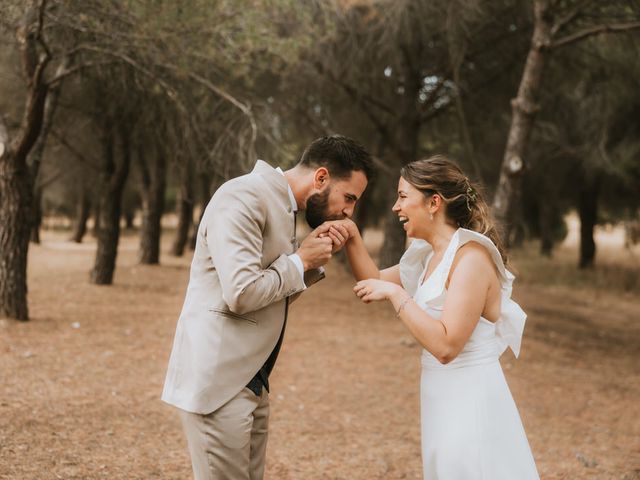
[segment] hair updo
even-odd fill
[[[501,255],[503,262],[507,263],[507,257],[487,204],[477,186],[471,182],[458,166],[442,155],[438,155],[412,162],[401,168],[400,174],[406,181],[419,190],[428,198],[434,194],[438,194],[442,198],[445,208],[444,212],[447,219],[458,227],[465,228],[485,235],[494,243]]]

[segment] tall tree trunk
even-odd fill
[[[166,186],[166,158],[160,148],[156,148],[155,154],[151,160],[144,158],[144,153],[139,149],[139,162],[142,172],[142,225],[140,239],[140,264],[158,264],[160,253],[161,219],[164,209],[164,198]]]
[[[87,223],[91,210],[91,202],[89,194],[86,187],[84,185],[81,189],[77,203],[76,210],[76,217],[73,234],[71,239],[76,243],[81,243],[87,229]]]
[[[32,242],[38,244],[40,243],[40,231],[42,220],[42,200],[44,187],[43,183],[39,181],[39,174],[49,134],[51,130],[58,104],[62,84],[58,83],[57,86],[50,88],[45,103],[41,129],[40,133],[36,142],[28,157],[28,162],[30,166],[31,174],[35,184],[33,198],[33,209],[31,231],[30,237]],[[57,74],[61,72],[69,65],[69,58],[65,58],[57,70]]]
[[[422,81],[422,77],[408,68],[406,76],[408,80],[405,86],[405,92],[400,103],[401,111],[395,129],[395,135],[391,145],[392,150],[386,158],[390,160],[389,165],[392,166],[398,176],[402,166],[417,159],[418,141],[421,124],[417,101]],[[391,178],[387,188],[388,196],[385,215],[384,236],[384,242],[380,252],[380,267],[385,268],[398,263],[405,249],[406,243],[406,234],[396,215],[391,209],[397,198],[397,177]]]
[[[375,179],[369,183],[367,188],[358,202],[358,205],[354,215],[354,220],[360,230],[361,234],[363,234],[365,229],[369,226],[372,220],[372,207],[370,199],[375,188]]]
[[[359,201],[355,214],[355,221],[359,228],[361,233],[364,234],[365,229],[372,226],[379,226],[375,223],[379,221],[379,216],[376,211],[381,207],[379,203],[375,204],[372,200],[375,194],[382,184],[383,189],[389,188],[385,181],[389,174],[395,173],[384,164],[380,159],[384,158],[388,147],[388,138],[380,135],[375,149],[376,161],[380,170],[369,182],[367,187],[362,197]],[[387,203],[385,197],[383,204]],[[387,192],[387,190],[382,191]]]
[[[551,258],[553,250],[553,213],[554,203],[552,198],[547,197],[539,200],[539,222],[540,238],[541,242],[540,247],[540,251],[541,255]]]
[[[134,223],[135,213],[133,209],[124,207],[124,211],[123,213],[123,217],[125,224],[125,229],[128,230],[133,230],[134,226]]]
[[[24,321],[29,320],[27,298],[27,258],[31,223],[32,183],[30,173],[25,163],[17,164],[11,157],[14,153],[7,150],[2,146],[0,154],[0,317],[7,317]],[[4,144],[0,137],[0,145]]]
[[[385,214],[384,235],[384,242],[380,252],[379,262],[380,268],[386,268],[390,266],[398,264],[406,246],[406,234],[396,214],[390,211]],[[388,189],[388,198],[386,203],[389,207],[395,203],[397,196],[396,189],[391,185]]]
[[[599,189],[599,179],[595,175],[594,178],[584,179],[580,189],[579,197],[580,235],[580,250],[579,267],[582,269],[593,268],[595,260],[596,246],[594,239],[594,231],[597,221],[597,213]]]
[[[520,201],[522,193],[522,177],[525,167],[525,159],[527,143],[534,124],[535,115],[539,109],[538,99],[543,77],[544,68],[547,61],[548,49],[551,43],[553,23],[546,0],[534,0],[534,30],[530,48],[521,79],[517,95],[511,102],[512,110],[512,116],[510,129],[501,168],[499,180],[493,203],[494,214],[502,230],[504,240],[508,242],[511,237],[510,233],[511,229],[517,221],[516,214],[516,206]]]
[[[120,231],[120,225],[122,196],[130,165],[131,154],[130,139],[130,132],[121,120],[121,130],[117,136],[109,124],[105,125],[105,135],[103,141],[105,168],[102,174],[99,202],[98,233],[98,245],[94,267],[90,274],[91,283],[102,285],[108,285],[113,283],[113,276],[115,269]],[[117,137],[119,137],[121,146],[120,161],[116,159],[115,145]]]
[[[178,223],[175,241],[172,247],[172,254],[179,257],[183,255],[186,244],[187,244],[189,231],[193,223],[194,203],[193,180],[193,169],[191,159],[185,158],[181,171],[181,183],[177,203],[177,207]]]
[[[460,70],[465,59],[466,46],[457,49],[453,48],[453,42],[449,41],[449,46],[450,54],[453,58],[452,63],[452,69],[453,79],[456,86],[456,93],[454,97],[455,103],[455,110],[458,123],[459,132],[464,148],[464,156],[466,161],[472,165],[477,182],[483,183],[483,178],[481,169],[476,154],[468,123],[464,105],[462,84],[460,74]],[[455,8],[455,4],[451,3],[449,8]]]
[[[197,237],[199,226],[206,208],[214,191],[221,185],[223,181],[222,179],[216,180],[216,185],[214,186],[210,175],[203,173],[199,174],[200,206],[200,210],[197,223],[194,223],[192,231],[192,235],[190,241],[190,249],[194,251],[197,241]],[[216,179],[220,178],[216,175],[215,174]]]
[[[91,233],[94,238],[98,238],[100,226],[100,219],[101,215],[100,208],[100,196],[96,199],[95,199],[93,211],[93,224],[92,228]]]
[[[40,244],[40,231],[42,220],[42,187],[35,187],[33,192],[32,201],[32,217],[31,226],[30,241],[36,244]]]
[[[17,35],[19,43],[23,69],[27,80],[27,95],[21,124],[17,136],[11,141],[6,127],[0,114],[0,316],[25,321],[29,319],[27,297],[27,261],[31,221],[31,214],[34,179],[37,174],[37,169],[30,169],[27,163],[27,158],[41,133],[47,97],[49,89],[43,78],[45,69],[51,58],[48,49],[43,53],[38,51],[39,42],[43,44],[41,19],[46,5],[42,2],[37,9],[35,5],[27,12]]]
[[[528,235],[528,231],[526,223],[523,218],[522,207],[522,201],[520,198],[515,206],[513,206],[513,215],[514,221],[511,227],[506,244],[513,248],[519,248],[523,246]]]

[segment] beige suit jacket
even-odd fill
[[[162,398],[165,402],[190,412],[204,414],[213,412],[242,390],[264,363],[274,348],[282,330],[287,308],[286,298],[300,292],[319,278],[317,271],[303,279],[295,265],[287,256],[297,249],[294,227],[294,214],[288,193],[288,185],[285,177],[260,159],[251,173],[228,181],[217,190],[205,210],[200,226],[185,300],[177,326]]]

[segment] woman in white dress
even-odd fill
[[[508,346],[518,355],[526,315],[510,297],[514,276],[504,267],[505,256],[485,202],[460,169],[444,157],[439,156],[411,163],[402,169],[398,187],[398,199],[393,208],[413,241],[398,265],[380,271],[369,256],[356,226],[349,219],[338,222],[350,232],[346,250],[357,284],[353,290],[364,303],[387,300],[392,303],[398,317],[422,346],[421,413],[423,470],[425,480],[526,480],[539,478],[522,423],[499,363],[499,357]]]

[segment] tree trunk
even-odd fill
[[[100,205],[100,213],[98,233],[98,246],[93,270],[91,271],[90,278],[91,283],[102,285],[109,285],[113,283],[113,275],[115,267],[120,230],[120,200],[117,193],[107,186],[104,186],[99,199]]]
[[[71,239],[76,243],[81,243],[87,229],[87,223],[91,209],[91,203],[89,194],[85,186],[83,186],[80,193],[76,209],[76,221],[74,227],[74,232]]]
[[[384,232],[384,242],[380,252],[379,264],[382,269],[398,263],[406,247],[406,234],[396,215],[391,209],[397,198],[397,182],[399,175],[400,169],[404,164],[417,160],[418,142],[421,123],[419,113],[417,99],[421,87],[422,77],[408,70],[407,77],[410,81],[406,81],[405,94],[400,102],[401,112],[395,127],[395,135],[393,140],[390,144],[392,151],[387,157],[390,161],[390,165],[397,173],[395,178],[391,178],[386,187],[388,194],[386,206]]]
[[[551,258],[553,249],[553,213],[554,203],[552,199],[547,197],[541,200],[539,206],[539,225],[541,245],[540,246],[540,251],[541,255]]]
[[[200,210],[198,220],[193,226],[191,239],[190,240],[190,249],[194,251],[197,241],[197,237],[199,226],[206,208],[214,191],[223,183],[222,179],[216,181],[216,185],[214,187],[212,184],[211,176],[204,173],[199,174],[200,198]],[[215,178],[219,178],[217,174]]]
[[[358,226],[361,234],[363,234],[366,228],[370,225],[373,220],[378,220],[373,218],[371,200],[372,193],[376,187],[375,180],[369,182],[367,188],[359,200],[354,216],[354,221]]]
[[[41,132],[47,96],[50,91],[43,79],[45,69],[51,57],[48,51],[43,54],[39,54],[37,47],[41,32],[35,23],[43,15],[45,4],[41,2],[38,13],[34,6],[28,10],[23,23],[18,31],[18,36],[23,67],[27,80],[28,88],[23,116],[18,134],[14,140],[10,141],[8,131],[0,114],[0,316],[25,321],[29,319],[27,297],[27,262],[31,221],[31,214],[34,176],[27,163],[27,158],[34,146]]]
[[[42,201],[44,185],[39,179],[40,168],[42,163],[49,133],[50,133],[57,108],[61,89],[61,85],[59,83],[57,86],[50,88],[45,103],[40,134],[28,157],[28,162],[30,166],[31,176],[35,184],[33,196],[31,235],[31,241],[36,244],[40,244],[40,230],[42,219]],[[70,61],[67,56],[58,68],[58,73],[64,70]]]
[[[125,224],[125,229],[128,230],[133,230],[134,228],[134,223],[135,213],[132,209],[128,208],[127,207],[123,213],[123,217]]]
[[[42,188],[36,187],[34,190],[32,198],[32,217],[31,226],[30,241],[36,244],[40,244],[40,231],[42,220]]]
[[[517,95],[512,101],[512,119],[500,172],[500,176],[493,203],[493,211],[499,226],[502,230],[503,238],[507,243],[511,237],[510,231],[518,219],[516,206],[520,201],[522,190],[522,177],[525,167],[525,158],[527,143],[534,124],[535,115],[539,109],[537,101],[542,82],[544,68],[548,57],[548,49],[551,43],[553,22],[550,17],[546,0],[534,0],[534,30],[530,48],[521,79]]]
[[[595,259],[596,249],[596,245],[594,239],[594,231],[597,221],[597,212],[599,188],[599,182],[596,176],[595,178],[584,180],[579,193],[580,238],[580,250],[579,267],[582,269],[593,268]]]
[[[102,178],[99,202],[98,233],[98,245],[94,267],[90,274],[91,283],[102,285],[108,285],[113,283],[113,276],[115,268],[120,231],[120,225],[122,196],[130,165],[131,153],[129,137],[130,133],[121,120],[121,129],[119,133],[121,149],[120,161],[116,162],[115,146],[116,134],[110,130],[111,125],[105,125],[104,151],[105,159],[105,168],[102,174]]]
[[[386,268],[390,266],[396,265],[399,261],[406,247],[406,234],[396,215],[391,209],[397,198],[397,187],[393,180],[386,186],[387,192],[387,196],[384,226],[384,241],[380,251],[379,262],[380,268]]]
[[[464,155],[466,161],[471,164],[474,170],[476,182],[484,183],[480,164],[477,158],[470,131],[465,110],[463,98],[462,83],[460,79],[460,70],[465,58],[464,51],[460,51],[453,65],[452,70],[455,86],[456,84],[455,105],[455,110],[458,123],[459,132],[464,148]]]
[[[91,233],[94,238],[97,238],[99,234],[101,213],[100,212],[100,198],[98,197],[95,202],[95,205],[93,211],[93,219],[94,219]]]
[[[172,247],[172,254],[179,257],[183,255],[186,244],[187,244],[189,231],[193,223],[194,202],[192,162],[187,158],[183,166],[181,182],[177,203],[177,207],[178,223],[175,241]]]
[[[511,206],[513,214],[512,217],[514,220],[509,231],[509,235],[505,243],[512,248],[521,248],[524,244],[525,241],[528,236],[528,229],[525,221],[524,220],[522,198],[521,194],[519,194],[516,202]]]
[[[140,264],[158,264],[160,255],[161,219],[164,208],[164,198],[166,186],[166,157],[159,147],[151,161],[144,158],[142,151],[139,151],[139,162],[142,172],[142,225],[140,239]]]
[[[11,157],[14,153],[5,151],[3,156],[0,150],[0,317],[6,317],[24,321],[29,320],[27,298],[27,258],[31,223],[32,185],[30,174],[25,163],[18,167]]]

